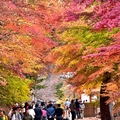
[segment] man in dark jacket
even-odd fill
[[[75,105],[77,118],[79,119],[80,117],[80,104],[77,98],[75,104]]]
[[[75,105],[74,100],[71,100],[70,107],[72,120],[75,120],[75,116],[76,118],[75,113]]]
[[[40,107],[39,108],[39,104],[36,104],[35,107],[34,112],[35,110],[35,119],[33,120],[40,120],[42,115],[42,111]]]
[[[64,110],[62,109],[60,104],[58,104],[57,107],[56,111],[55,109],[56,120],[63,120],[63,118]]]

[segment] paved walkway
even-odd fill
[[[77,120],[102,120],[100,118],[92,117],[84,117],[84,119],[74,119]],[[68,119],[71,120],[71,113],[69,118],[68,116]],[[66,118],[67,118],[67,117],[66,116]]]
[[[86,117],[88,118],[80,119],[75,119],[78,120],[102,120],[100,118],[92,117]],[[116,117],[115,116],[114,120],[120,120],[120,116]]]
[[[81,120],[101,120],[99,118],[93,117],[88,117],[83,119],[78,119]]]
[[[83,119],[74,119],[77,120],[102,120],[100,118],[92,117],[86,117]],[[71,118],[68,119],[71,120]],[[119,118],[119,120],[120,120],[120,119]]]

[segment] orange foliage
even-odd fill
[[[0,34],[0,58],[0,64],[1,64],[3,68],[8,69],[22,77],[24,77],[24,73],[28,73],[37,72],[36,70],[38,70],[44,67],[45,63],[44,58],[49,51],[52,47],[56,46],[56,43],[52,41],[49,37],[51,33],[50,32],[52,28],[50,28],[49,22],[45,22],[49,20],[45,16],[49,17],[48,11],[50,10],[45,8],[45,3],[40,2],[35,5],[31,5],[20,2],[14,2],[10,1],[0,0],[1,5],[0,6],[0,11],[2,15],[2,18],[0,18],[0,29],[1,27]]]

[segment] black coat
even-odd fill
[[[40,119],[42,115],[42,111],[40,107],[37,107],[34,109],[35,113],[35,120],[38,119]]]

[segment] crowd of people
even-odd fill
[[[38,103],[37,102],[35,103],[34,101],[30,103],[26,102],[25,104],[20,104],[16,103],[11,109],[8,113],[7,115],[5,112],[6,111],[0,110],[0,120],[55,120],[53,119],[60,120],[69,120],[71,117],[71,120],[78,119],[83,119],[84,115],[84,110],[85,106],[82,102],[77,99],[75,100],[77,101],[71,100],[71,102],[67,99],[63,105],[63,107],[61,107],[61,104],[53,104],[52,101],[50,101],[45,104],[44,102]]]
[[[82,101],[77,99],[76,100],[72,100],[70,101],[72,102],[68,101],[68,99],[67,99],[64,106],[65,106],[65,112],[66,118],[69,118],[71,113],[71,120],[78,119],[83,119],[84,117],[84,111],[85,105]]]

